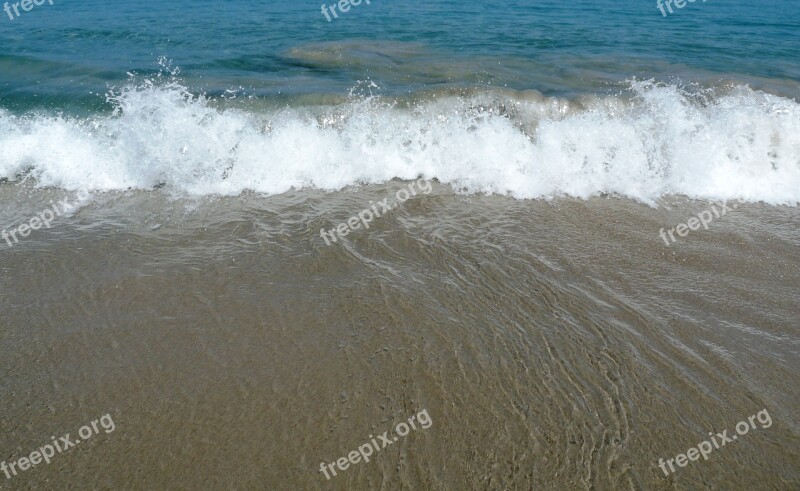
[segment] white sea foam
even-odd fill
[[[613,193],[652,204],[662,195],[679,194],[702,199],[733,199],[795,205],[800,201],[800,105],[792,100],[739,87],[711,99],[687,93],[677,87],[632,81],[632,97],[607,97],[584,101],[579,110],[574,103],[545,99],[506,99],[489,93],[469,98],[442,97],[406,110],[378,98],[352,99],[348,104],[318,108],[293,108],[269,113],[221,108],[174,82],[132,84],[114,96],[115,113],[82,120],[42,114],[16,117],[0,109],[0,177],[34,179],[37,185],[97,191],[148,188],[162,184],[175,193],[193,195],[214,194],[235,195],[247,190],[275,195],[300,186],[336,190],[355,183],[376,183],[393,179],[436,178],[462,191],[506,194],[518,198],[547,198],[562,195],[584,198],[602,193]]]

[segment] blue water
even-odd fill
[[[599,92],[629,77],[701,81],[734,80],[795,97],[800,79],[800,3],[796,0],[718,0],[690,3],[664,18],[654,0],[618,1],[604,0],[546,1],[491,0],[472,2],[449,0],[376,0],[353,7],[329,23],[321,12],[321,0],[285,2],[258,0],[187,0],[156,1],[55,0],[55,4],[38,6],[11,21],[4,12],[0,18],[0,108],[32,107],[98,101],[109,85],[124,83],[129,73],[152,74],[162,56],[179,69],[189,86],[214,94],[241,87],[258,96],[342,93],[368,77],[389,94],[438,86],[498,86],[538,90],[551,96]],[[322,47],[319,56],[309,56],[309,50]]]
[[[286,2],[255,0],[130,1],[54,0],[12,19],[0,15],[0,181],[100,191],[164,188],[179,194],[281,193],[306,186],[337,190],[352,184],[429,177],[459,189],[528,198],[616,194],[651,203],[668,194],[796,205],[800,200],[800,8],[798,0],[697,0],[663,17],[654,0],[537,1],[371,0],[327,22],[319,0]]]

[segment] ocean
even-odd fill
[[[795,0],[725,1],[396,1],[117,1],[29,0],[0,6],[0,381],[0,466],[0,488],[193,489],[797,489],[800,484],[800,210],[800,4]],[[84,443],[31,466],[19,461],[67,432]],[[398,436],[357,463],[348,455],[387,430]],[[398,426],[424,410],[432,423],[403,435]],[[687,450],[708,440],[714,451],[695,460]],[[713,435],[726,429],[739,438],[720,447]],[[96,426],[107,413],[115,429]],[[94,437],[78,432],[95,420]]]

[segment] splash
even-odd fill
[[[609,192],[653,205],[663,195],[677,194],[700,199],[732,199],[794,205],[800,201],[800,108],[795,101],[737,86],[716,94],[688,91],[678,86],[632,80],[629,94],[572,101],[520,96],[488,90],[467,96],[442,95],[407,105],[375,95],[378,89],[373,82],[354,88],[346,103],[333,106],[294,107],[277,110],[252,110],[194,94],[172,72],[167,77],[131,83],[109,94],[114,112],[83,119],[44,114],[16,116],[0,109],[0,177],[13,181],[32,180],[39,186],[52,186],[72,190],[103,191],[163,187],[181,195],[236,195],[247,190],[273,195],[305,186],[334,191],[358,183],[378,183],[393,179],[435,178],[461,192],[502,194],[522,199],[567,196],[584,198]]]

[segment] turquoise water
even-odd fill
[[[243,87],[252,94],[266,96],[341,93],[367,77],[389,94],[435,86],[488,85],[537,90],[556,96],[601,91],[608,85],[630,77],[666,79],[677,77],[686,81],[734,79],[794,97],[800,80],[800,3],[794,0],[714,1],[691,3],[664,18],[653,0],[623,1],[598,0],[521,2],[513,0],[474,2],[446,0],[416,1],[378,0],[352,8],[329,23],[321,12],[321,1],[144,1],[56,0],[54,6],[44,4],[11,20],[4,13],[0,20],[0,106],[30,108],[40,105],[100,101],[108,85],[124,83],[128,72],[151,73],[162,56],[178,67],[189,86],[213,94]]]
[[[371,0],[328,22],[319,2],[225,1],[54,1],[13,18],[0,17],[0,180],[99,191],[163,187],[180,194],[238,194],[248,190],[272,195],[307,186],[335,190],[354,184],[430,177],[459,189],[531,198],[565,195],[583,197],[612,193],[651,203],[668,194],[789,204],[800,202],[800,3],[794,0],[690,2],[665,18],[654,1],[487,1],[483,2]]]

